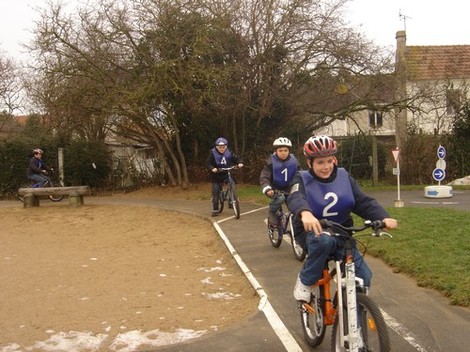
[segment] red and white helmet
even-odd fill
[[[317,157],[321,157],[333,155],[337,153],[337,145],[335,141],[331,138],[327,136],[322,135],[320,136],[313,136],[308,139],[305,143],[303,148],[303,152],[306,157],[310,159]]]

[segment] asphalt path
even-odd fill
[[[241,203],[242,216],[237,220],[226,210],[217,218],[208,218],[210,205],[200,201],[146,200],[138,204],[159,207],[205,217],[214,224],[243,271],[260,295],[260,311],[239,324],[209,336],[183,344],[159,348],[158,351],[307,351],[314,350],[305,344],[301,327],[299,313],[292,292],[295,281],[302,264],[296,260],[288,242],[284,241],[279,249],[272,247],[268,240],[265,223],[266,209],[250,203]],[[470,309],[450,305],[447,299],[434,291],[417,286],[414,280],[403,274],[395,273],[379,259],[368,256],[366,258],[374,274],[371,292],[371,296],[382,309],[389,328],[393,351],[448,352],[461,352],[468,351],[470,347]],[[405,206],[434,207],[449,207],[469,211],[470,207],[470,191],[454,191],[453,198],[441,199],[424,198],[424,191],[407,191],[400,193]],[[393,192],[372,192],[373,196],[386,207],[393,207],[398,194]],[[124,201],[114,197],[85,198],[85,203],[120,203]],[[330,351],[330,327],[324,341],[315,351]],[[459,275],[469,275],[469,267],[463,273],[452,273]],[[138,200],[124,200],[128,204]],[[5,206],[7,202],[0,202],[0,207]]]
[[[390,330],[393,351],[417,351],[426,352],[449,351],[461,352],[470,350],[470,309],[463,308],[449,305],[448,300],[432,290],[418,287],[415,281],[405,275],[395,273],[379,259],[367,256],[367,260],[374,274],[371,292],[371,296],[382,309]],[[304,342],[299,315],[292,293],[296,277],[302,264],[295,259],[288,242],[284,242],[278,250],[271,246],[266,233],[264,221],[266,210],[257,211],[248,205],[242,204],[242,217],[238,220],[233,219],[219,223],[228,238],[267,294],[270,302],[277,313],[302,350],[307,352],[310,348]],[[404,192],[403,194],[405,206],[449,207],[470,210],[470,191],[454,192],[453,198],[443,199],[424,199],[424,192]],[[380,192],[371,194],[386,206],[393,206],[396,196],[393,192]],[[329,351],[331,329],[328,329],[324,342],[315,351]],[[469,275],[468,267],[466,272],[456,274]]]
[[[260,312],[249,319],[225,331],[186,344],[164,347],[160,351],[301,351],[313,351],[304,341],[299,314],[292,292],[295,281],[302,264],[296,260],[288,242],[284,241],[279,249],[272,247],[268,240],[265,223],[266,209],[242,201],[241,206],[242,216],[238,220],[233,218],[233,214],[227,208],[218,218],[209,218],[220,231],[221,236],[228,244],[229,249],[240,264],[242,269],[262,298],[260,302]],[[435,291],[417,286],[414,280],[403,274],[395,273],[379,259],[367,256],[367,260],[374,274],[371,292],[371,296],[381,308],[389,327],[393,351],[408,352],[438,352],[442,351],[461,352],[469,350],[470,340],[470,309],[450,305],[448,300]],[[441,199],[425,198],[424,191],[402,191],[400,198],[406,207],[440,207],[470,210],[470,191],[455,191],[452,198]],[[189,201],[183,202],[165,200],[158,206],[208,217],[208,205]],[[396,192],[375,192],[370,194],[386,207],[393,207],[398,196]],[[330,349],[331,330],[329,327],[324,342],[314,350],[322,352]],[[468,267],[464,272],[454,274],[469,275]]]

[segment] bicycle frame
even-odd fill
[[[39,183],[33,180],[29,179],[30,182],[28,187],[35,188],[41,188],[54,187],[55,185],[53,180],[49,174],[45,174],[47,175],[44,175],[47,179],[42,187],[39,187]],[[56,202],[57,202],[61,201],[64,197],[63,195],[59,196],[49,195],[48,197],[51,201]],[[22,202],[24,201],[23,196],[17,195],[17,199]],[[64,186],[63,185],[63,184],[60,180],[56,185]]]
[[[233,211],[236,219],[240,219],[240,206],[238,197],[236,191],[235,182],[231,172],[232,170],[237,168],[237,166],[233,166],[231,167],[218,169],[221,171],[227,171],[227,179],[221,183],[221,189],[219,199],[219,214],[223,211],[224,206],[224,202],[227,201],[230,207]]]
[[[296,242],[294,234],[293,221],[293,215],[290,211],[285,212],[282,203],[279,209],[279,216],[278,227],[271,225],[267,220],[267,227],[268,237],[272,246],[278,249],[282,243],[283,237],[284,235],[288,235],[290,238],[290,243],[296,259],[300,261],[304,260],[306,256],[306,253],[302,247]]]

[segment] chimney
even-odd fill
[[[407,97],[406,90],[407,79],[406,76],[406,59],[405,55],[406,47],[406,31],[398,31],[396,34],[397,47],[396,48],[396,53],[395,72],[397,80],[396,100],[400,102],[405,102]],[[395,109],[395,134],[397,147],[402,147],[406,140],[407,111],[406,107],[399,107]]]
[[[396,60],[395,67],[396,71],[400,71],[404,69],[405,60],[406,38],[406,32],[404,31],[397,31],[396,36]]]

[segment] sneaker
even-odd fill
[[[213,211],[212,213],[212,217],[215,217],[219,215],[220,214],[216,211]]]
[[[268,221],[270,226],[273,227],[277,227],[279,220],[278,216],[270,211],[268,213]]]
[[[311,289],[310,287],[305,285],[300,281],[300,277],[297,277],[297,281],[296,281],[293,293],[294,294],[294,298],[298,301],[302,301],[309,302],[311,297]]]

